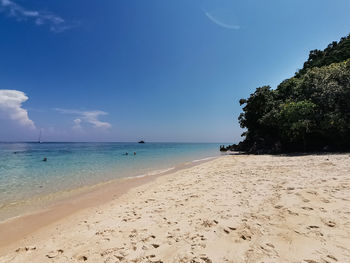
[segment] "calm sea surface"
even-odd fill
[[[143,144],[133,143],[19,143],[0,143],[0,220],[6,218],[9,209],[26,200],[41,196],[94,184],[119,178],[138,176],[171,168],[181,163],[219,155],[219,144],[165,143],[147,143]],[[46,162],[41,160],[47,158]]]

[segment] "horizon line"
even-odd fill
[[[140,143],[137,141],[44,141],[39,143],[38,141],[0,141],[0,143],[37,143],[41,144],[48,143]],[[216,143],[221,144],[219,143],[225,144],[232,143],[234,142],[204,142],[178,141],[145,141],[145,143]]]

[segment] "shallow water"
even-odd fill
[[[3,208],[8,208],[29,199],[36,197],[73,189],[119,178],[145,175],[157,171],[171,168],[181,163],[219,155],[219,144],[163,143],[148,143],[144,144],[132,143],[18,143],[0,143],[0,219],[5,219]],[[47,158],[46,162],[41,160]]]

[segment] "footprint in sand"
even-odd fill
[[[78,260],[87,261],[88,258],[87,257],[83,255],[84,256],[80,256],[79,255]]]
[[[15,252],[21,252],[26,251],[24,252],[36,250],[36,249],[35,245],[34,247],[25,247],[16,249]]]
[[[329,203],[331,202],[327,199],[323,198],[320,200],[324,203]]]
[[[212,259],[211,261],[208,257],[205,256],[200,258],[206,263],[212,263]]]
[[[276,248],[275,247],[274,245],[270,243],[266,243],[266,245],[272,248]]]
[[[319,263],[317,261],[308,259],[304,259],[305,262],[310,263]]]
[[[291,215],[299,216],[297,215],[300,215],[296,212],[294,212],[288,209],[287,212]]]
[[[99,254],[101,255],[99,256],[103,257],[111,254],[116,252],[118,249],[116,248],[113,248],[105,250]]]
[[[312,209],[314,208],[309,207],[302,207],[302,209],[310,211],[315,209]]]
[[[241,239],[250,241],[251,240],[251,236],[247,235],[241,235]]]
[[[336,225],[336,223],[332,221],[327,221],[325,222],[324,222],[327,226],[331,227],[335,227]]]
[[[54,258],[63,253],[64,251],[61,249],[55,251],[51,251],[45,256],[48,258]]]
[[[327,255],[327,257],[335,261],[338,261],[337,258],[331,255]]]
[[[205,220],[202,222],[202,226],[206,227],[210,227],[214,226],[215,222],[211,220]]]
[[[227,234],[231,233],[230,232],[229,230],[225,229],[222,230]]]

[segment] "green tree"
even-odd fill
[[[260,87],[247,99],[241,99],[240,103],[243,107],[243,111],[239,117],[240,126],[246,129],[245,138],[236,148],[240,150],[254,152],[262,150],[267,151],[275,151],[279,149],[284,151],[299,150],[321,150],[325,148],[331,149],[350,150],[350,35],[346,38],[342,38],[340,42],[333,42],[323,51],[314,50],[310,52],[310,56],[303,69],[298,72],[296,76],[284,81],[274,90],[269,86]]]
[[[310,101],[299,101],[297,102],[290,102],[284,103],[280,105],[279,119],[281,130],[281,138],[283,142],[288,143],[295,143],[296,147],[302,145],[304,150],[306,149],[307,141],[307,135],[311,134],[316,125],[315,118],[315,109],[318,107]]]

